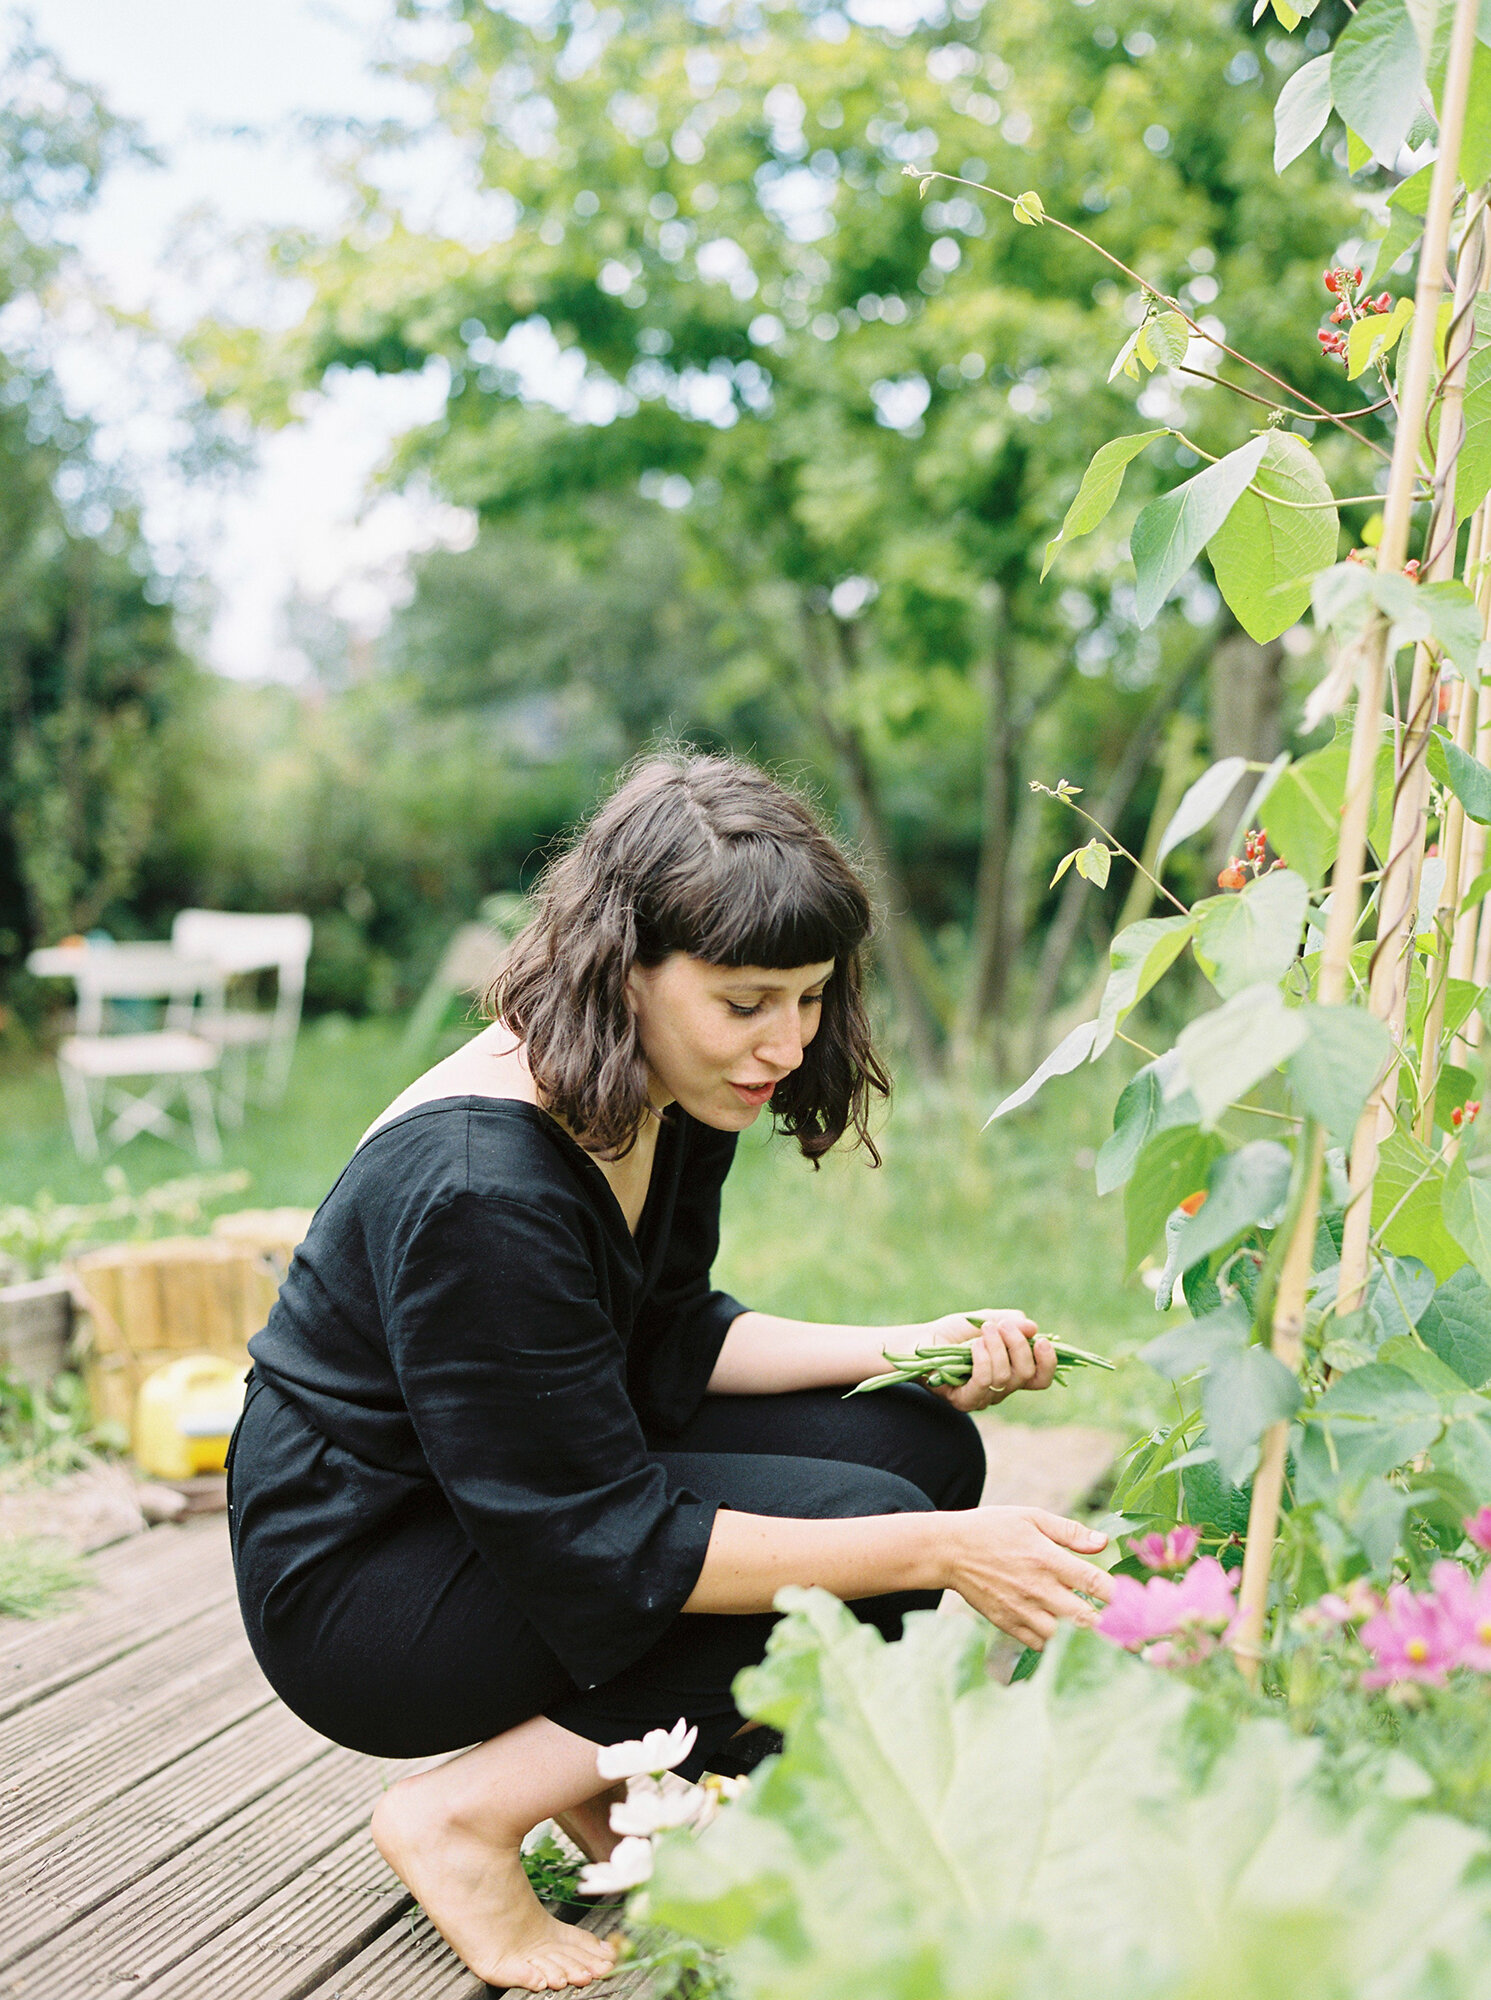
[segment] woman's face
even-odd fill
[[[653,968],[634,966],[627,983],[628,998],[637,1020],[640,1042],[652,1074],[655,1106],[677,1101],[691,1116],[716,1129],[741,1131],[753,1123],[779,1083],[800,1065],[819,1024],[822,992],[835,967],[832,960],[787,971],[717,966],[677,951]]]

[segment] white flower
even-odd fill
[[[721,1802],[730,1802],[742,1796],[749,1790],[751,1782],[750,1775],[726,1776],[712,1773],[706,1775],[704,1782],[706,1788],[716,1794]]]
[[[589,1864],[580,1871],[577,1886],[581,1895],[599,1895],[627,1891],[647,1881],[653,1872],[653,1847],[650,1839],[630,1837],[619,1841],[608,1861]]]
[[[682,1717],[672,1730],[650,1730],[640,1741],[632,1740],[600,1748],[597,1757],[598,1774],[610,1783],[637,1776],[659,1775],[672,1769],[686,1758],[692,1749],[697,1736],[697,1727],[688,1727]]]
[[[683,1780],[671,1773],[660,1781],[649,1778],[631,1778],[626,1800],[613,1805],[610,1812],[610,1824],[613,1831],[626,1836],[649,1836],[658,1832],[695,1823],[712,1805],[710,1795],[700,1787]]]

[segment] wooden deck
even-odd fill
[[[89,1559],[96,1586],[62,1615],[34,1623],[0,1618],[0,2000],[408,2000],[478,2000],[494,1991],[473,1978],[435,1934],[373,1848],[366,1827],[373,1801],[402,1766],[350,1753],[316,1734],[277,1701],[251,1657],[238,1617],[224,1522],[218,1517],[136,1535]],[[996,1424],[987,1429],[991,1474],[984,1498],[1069,1509],[1112,1460],[1114,1441],[1103,1431]],[[587,2000],[646,2000],[647,1970],[629,1967],[586,1990]],[[616,1924],[614,1903],[585,1920],[600,1929]]]
[[[27,2000],[476,2000],[492,1992],[458,1963],[375,1852],[366,1829],[372,1803],[400,1766],[344,1751],[299,1722],[273,1695],[251,1656],[236,1612],[225,1525],[218,1519],[155,1529],[91,1558],[97,1587],[61,1616],[35,1623],[0,1618],[0,1995]],[[628,1969],[586,1992],[594,2000],[642,2000],[646,1972]],[[615,1908],[601,1907],[587,1922],[614,1926]]]

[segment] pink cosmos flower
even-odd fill
[[[1113,1595],[1096,1622],[1096,1631],[1127,1650],[1137,1651],[1157,1635],[1153,1625],[1154,1610],[1148,1592],[1150,1587],[1131,1577],[1116,1575],[1111,1578]]]
[[[1483,1673],[1491,1673],[1491,1571],[1474,1579],[1460,1563],[1441,1561],[1435,1564],[1431,1574],[1436,1601],[1454,1636],[1459,1655],[1453,1663]]]
[[[1341,1626],[1359,1623],[1381,1611],[1383,1600],[1364,1578],[1356,1578],[1348,1585],[1343,1593],[1328,1593],[1299,1614],[1301,1622],[1314,1625],[1329,1624]]]
[[[1155,1571],[1182,1571],[1192,1559],[1201,1539],[1199,1529],[1189,1526],[1180,1526],[1164,1534],[1152,1531],[1130,1543],[1131,1552],[1149,1569]]]
[[[1134,1578],[1114,1576],[1114,1596],[1097,1621],[1096,1630],[1127,1650],[1138,1651],[1156,1641],[1169,1641],[1182,1634],[1187,1644],[1182,1650],[1171,1646],[1150,1656],[1158,1664],[1175,1664],[1180,1658],[1195,1656],[1203,1633],[1225,1628],[1233,1616],[1237,1573],[1228,1573],[1214,1557],[1198,1560],[1178,1581],[1155,1575],[1142,1585]]]
[[[1458,1622],[1434,1594],[1417,1595],[1401,1583],[1390,1589],[1384,1609],[1361,1626],[1361,1639],[1375,1662],[1362,1676],[1362,1686],[1374,1689],[1412,1681],[1443,1686],[1449,1671],[1460,1662],[1464,1644]]]
[[[1479,1508],[1476,1513],[1465,1518],[1463,1526],[1468,1539],[1477,1547],[1485,1551],[1491,1551],[1491,1503]]]

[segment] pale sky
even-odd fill
[[[245,7],[214,0],[34,0],[29,10],[37,34],[77,76],[100,87],[112,110],[140,121],[166,165],[120,171],[80,235],[81,246],[107,297],[127,307],[150,307],[167,326],[185,326],[207,305],[231,264],[195,266],[180,253],[178,231],[192,210],[220,219],[193,223],[189,241],[200,251],[255,223],[331,225],[339,198],[291,127],[302,114],[379,117],[414,110],[396,84],[371,72],[370,59],[391,9],[388,0],[257,0]],[[59,371],[72,399],[105,423],[105,447],[119,456],[146,500],[146,529],[164,552],[179,548],[209,573],[219,604],[207,649],[212,665],[239,676],[295,678],[304,667],[278,634],[279,607],[294,586],[322,598],[363,630],[377,630],[400,591],[408,550],[470,532],[454,511],[388,494],[367,502],[366,487],[396,433],[436,413],[440,383],[347,378],[333,394],[310,400],[304,422],[259,444],[259,471],[217,493],[186,486],[170,464],[172,406],[180,391],[159,359],[101,338],[83,308],[56,348]],[[430,202],[455,197],[452,165],[425,158],[413,168]]]

